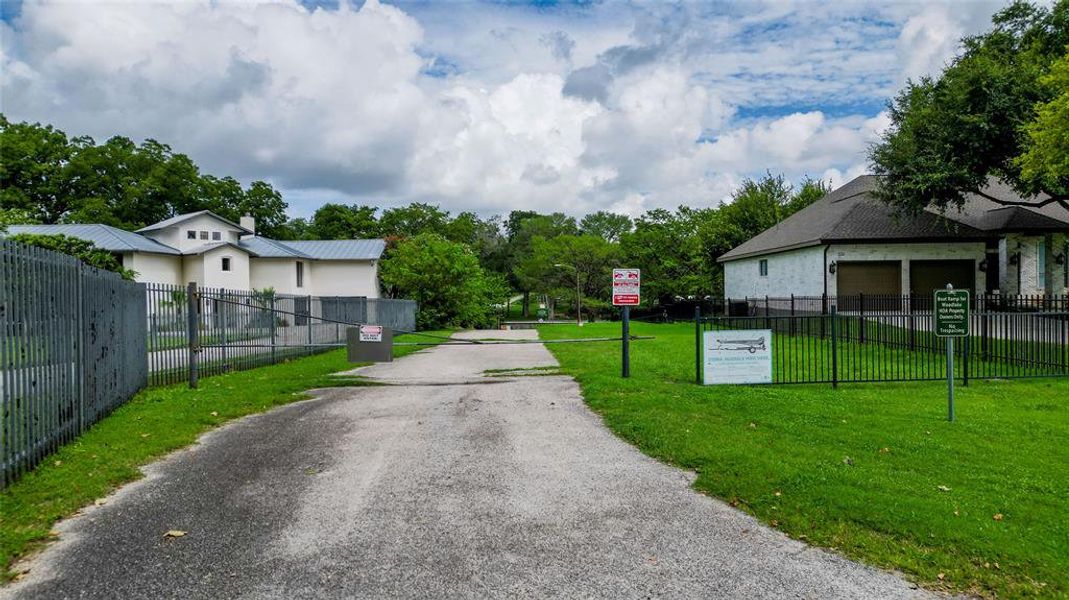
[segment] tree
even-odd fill
[[[583,303],[588,312],[607,308],[611,278],[611,270],[619,262],[619,246],[595,235],[569,235],[550,238],[535,237],[532,241],[532,252],[517,267],[524,280],[532,282],[531,291],[547,294],[555,298],[566,298],[570,304],[574,302],[577,287],[582,296],[589,299]]]
[[[243,215],[249,215],[255,219],[257,234],[272,238],[284,238],[286,234],[286,213],[287,203],[283,200],[282,195],[269,184],[262,181],[254,181],[249,186],[233,212],[233,220],[237,220]]]
[[[598,211],[583,217],[580,223],[580,228],[584,234],[596,235],[610,242],[618,242],[621,236],[631,230],[633,225],[632,221],[629,216],[603,211]]]
[[[413,299],[418,303],[417,326],[421,329],[432,329],[446,327],[488,327],[493,322],[493,305],[504,303],[505,297],[500,277],[489,276],[481,267],[475,254],[465,245],[450,241],[435,233],[424,233],[400,241],[390,250],[381,267],[381,279],[396,297]]]
[[[407,206],[388,209],[384,211],[380,220],[380,234],[387,237],[393,236],[403,238],[416,236],[425,233],[442,233],[447,224],[449,214],[435,206],[423,203],[413,203]]]
[[[49,126],[25,123],[12,123],[0,114],[0,208],[29,211],[35,219],[48,223],[56,223],[73,207],[74,199],[70,187],[71,183],[68,171],[71,157],[85,141],[81,139],[72,141],[67,138],[66,134]]]
[[[991,178],[1004,181],[1029,200],[1043,193],[1050,197],[1040,203],[1058,202],[1069,209],[1069,178],[1045,166],[1060,163],[1058,139],[1064,139],[1064,130],[1058,130],[1059,98],[1067,91],[1055,63],[1063,62],[1069,40],[1069,0],[1059,0],[1049,9],[1019,0],[994,15],[992,30],[963,40],[964,52],[937,77],[908,83],[888,107],[892,125],[870,152],[874,173],[880,176],[879,196],[903,211],[917,213],[930,205],[942,209],[963,204],[968,193],[975,193],[1003,205],[1022,204],[986,194],[985,187]],[[1046,156],[1054,157],[1054,164],[1047,162]]]
[[[1041,84],[1048,87],[1055,96],[1051,101],[1036,106],[1036,119],[1024,127],[1027,138],[1027,150],[1015,160],[1021,171],[1021,179],[1028,185],[1037,189],[1056,189],[1069,179],[1069,54],[1053,65],[1050,73],[1041,80]]]
[[[13,241],[73,256],[89,266],[117,273],[125,279],[132,280],[136,276],[135,272],[124,268],[116,257],[111,253],[96,246],[91,242],[77,238],[61,235],[18,234],[8,238]]]
[[[713,284],[711,277],[706,277],[697,232],[699,222],[711,213],[712,209],[697,211],[684,207],[673,213],[664,209],[653,209],[636,219],[633,231],[622,236],[620,245],[626,266],[642,269],[644,303],[652,304],[671,303],[676,296],[687,296],[702,295],[710,292]]]
[[[329,203],[321,206],[314,214],[307,232],[307,239],[364,239],[376,237],[381,232],[375,214],[377,209],[371,206],[359,205],[346,205]]]

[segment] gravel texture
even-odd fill
[[[206,435],[199,444],[148,467],[146,477],[60,526],[61,540],[35,559],[24,579],[1,590],[1,598],[513,598],[910,598],[928,595],[897,576],[795,542],[723,503],[692,491],[689,474],[652,460],[612,435],[582,402],[577,384],[565,376],[484,378],[483,370],[555,365],[552,355],[541,344],[440,347],[355,372],[395,385],[325,390],[314,399],[241,420]],[[533,337],[535,332],[474,332],[457,337]],[[184,537],[165,539],[167,530],[187,531]]]

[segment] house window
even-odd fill
[[[206,231],[200,231],[200,239],[203,240],[208,240],[208,232]]]
[[[197,237],[197,232],[194,230],[187,230],[187,239],[195,240]]]
[[[221,262],[221,267],[222,271],[227,272],[231,271],[231,257],[222,257]]]
[[[759,262],[759,275],[763,277],[768,275],[768,263],[767,259],[761,259]]]
[[[303,262],[298,261],[296,264],[296,287],[303,287],[304,279],[304,266]]]
[[[212,234],[212,240],[217,241],[221,240],[221,233],[217,231],[213,231]]]

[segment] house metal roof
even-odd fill
[[[232,247],[252,256],[257,256],[259,255],[249,249],[233,243],[231,242],[216,242],[214,243],[206,244],[183,252],[183,255],[187,256],[204,254],[219,248],[227,246]]]
[[[111,252],[140,252],[175,255],[182,254],[179,250],[138,234],[102,224],[55,224],[53,225],[12,225],[7,228],[7,234],[12,235],[25,233],[29,234],[50,235],[65,235],[85,240],[91,242],[98,247]]]
[[[138,233],[163,229],[183,222],[198,216],[207,215],[212,217],[226,224],[243,233],[252,234],[254,232],[214,213],[209,210],[203,210],[194,212],[177,215],[156,223],[137,230]]]
[[[299,251],[288,246],[286,242],[282,242],[268,238],[257,236],[244,238],[240,240],[239,245],[243,248],[255,253],[256,256],[263,258],[311,258],[311,257]]]
[[[385,241],[380,239],[371,239],[369,240],[333,240],[293,241],[279,242],[313,259],[322,260],[374,260],[380,258],[385,250]]]
[[[719,257],[718,261],[722,262],[827,243],[871,241],[927,241],[988,240],[1005,231],[1069,231],[1069,212],[1055,205],[1040,207],[1008,207],[975,195],[967,196],[965,205],[959,210],[952,208],[943,213],[930,209],[913,216],[897,214],[894,208],[876,198],[873,193],[878,182],[876,176],[866,175],[857,178],[830,192],[819,200]],[[993,185],[984,191],[999,198],[1020,201],[1020,197],[1004,186]]]

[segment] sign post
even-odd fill
[[[945,290],[935,290],[934,295],[934,310],[933,314],[935,335],[946,339],[948,396],[948,421],[955,421],[954,394],[954,338],[969,336],[970,323],[969,290],[954,290],[952,285],[948,284]]]
[[[640,303],[640,287],[641,277],[639,269],[614,269],[612,276],[612,305],[622,307],[622,378],[630,378],[630,355],[629,348],[630,334],[629,330],[630,314],[630,307]]]

